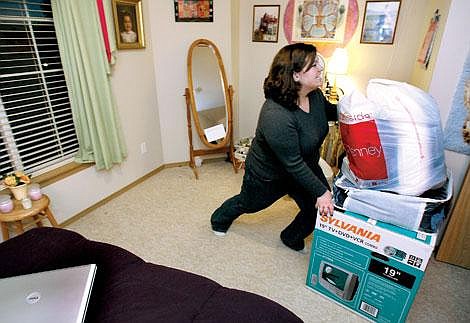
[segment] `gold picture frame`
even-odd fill
[[[401,3],[401,0],[385,1],[371,0],[367,0],[365,6],[365,10],[361,34],[360,43],[369,44],[383,44],[392,45],[394,41]]]
[[[113,0],[112,2],[116,39],[117,49],[136,49],[145,48],[145,40],[142,16],[142,0]]]

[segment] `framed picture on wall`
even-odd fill
[[[213,22],[213,0],[174,0],[175,20],[177,22]]]
[[[132,49],[145,48],[145,43],[143,27],[141,0],[113,0],[112,2],[116,39],[118,49]]]
[[[253,18],[252,41],[255,42],[278,42],[279,24],[280,5],[253,5]]]
[[[360,41],[361,43],[382,44],[393,44],[395,35],[397,21],[398,21],[399,12],[401,1],[397,0],[395,1],[366,1],[365,7],[365,11]]]
[[[349,0],[294,0],[294,12],[292,26],[292,42],[305,42],[310,43],[314,42],[329,43],[342,43],[344,39],[345,35],[347,18],[349,6]]]

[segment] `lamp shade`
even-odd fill
[[[346,49],[344,48],[336,48],[328,64],[328,72],[334,74],[345,74],[347,73],[348,65],[348,54]]]

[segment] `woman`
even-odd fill
[[[323,214],[333,214],[332,196],[326,179],[319,165],[319,149],[328,131],[328,120],[337,120],[336,106],[329,103],[321,92],[323,66],[316,56],[316,48],[312,45],[299,43],[285,46],[275,56],[268,75],[264,82],[264,92],[266,100],[261,110],[255,135],[245,163],[245,173],[240,194],[228,199],[212,214],[211,221],[213,231],[217,235],[224,235],[234,220],[242,214],[256,212],[266,208],[287,193],[292,197],[300,209],[296,217],[281,233],[280,238],[285,245],[294,250],[299,251],[304,249],[304,239],[314,231],[317,209]]]

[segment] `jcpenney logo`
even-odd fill
[[[354,157],[372,157],[381,158],[383,154],[383,151],[381,146],[356,147],[352,147],[346,144],[345,143],[344,147],[348,154],[349,154]]]

